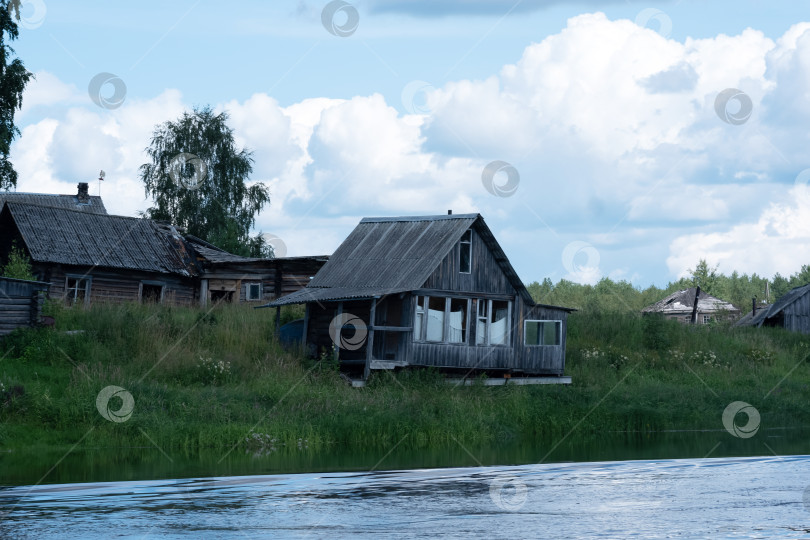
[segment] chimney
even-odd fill
[[[78,189],[77,198],[79,203],[85,204],[89,203],[89,186],[87,182],[80,182],[78,185]]]
[[[447,213],[447,215],[452,215],[452,210],[448,210]]]

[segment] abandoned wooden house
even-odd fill
[[[100,196],[93,196],[89,195],[89,190],[88,183],[82,181],[78,186],[77,195],[66,195],[35,193],[7,192],[0,191],[0,209],[6,201],[13,202],[17,202],[68,209],[92,213],[107,214],[107,211]]]
[[[465,375],[484,372],[508,377],[551,376],[563,382],[565,362],[567,316],[573,309],[535,304],[480,214],[415,217],[364,218],[306,287],[261,307],[279,307],[291,304],[306,304],[302,339],[310,355],[334,354],[342,369],[367,378],[371,370],[415,366],[430,366]]]
[[[284,257],[268,259],[243,257],[229,253],[192,235],[185,235],[186,239],[196,254],[200,269],[200,303],[203,307],[212,302],[222,301],[255,302],[267,302],[304,288],[327,261],[329,256]]]
[[[42,308],[49,285],[43,282],[15,279],[0,277],[0,336],[5,335],[17,328],[28,326],[36,326],[40,321]]]
[[[661,300],[643,309],[641,314],[660,314],[667,318],[676,320],[686,323],[690,323],[694,312],[696,317],[695,322],[699,324],[706,324],[712,321],[733,319],[739,316],[740,311],[730,303],[717,298],[701,290],[697,304],[697,310],[694,309],[697,290],[695,287],[674,292]]]
[[[45,206],[7,201],[0,212],[0,259],[5,261],[14,243],[23,248],[31,259],[33,272],[39,280],[50,284],[50,298],[63,298],[69,304],[88,304],[92,301],[136,301],[140,300],[167,301],[179,304],[191,304],[195,297],[195,263],[181,236],[168,230],[149,220],[81,211],[53,206]]]
[[[810,334],[810,284],[793,288],[772,305],[764,309],[759,309],[749,319],[748,315],[738,322],[738,326],[773,327],[781,327],[791,331]]]
[[[43,194],[13,194],[0,209],[0,262],[5,261],[15,241],[27,253],[38,278],[50,284],[50,298],[64,298],[67,303],[88,305],[92,302],[151,301],[185,305],[206,305],[210,302],[266,302],[304,287],[327,260],[326,256],[251,259],[228,253],[167,223],[138,218],[108,215],[100,198],[91,203],[94,209],[76,209],[68,197]],[[51,204],[39,204],[42,199]]]

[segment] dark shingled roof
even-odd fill
[[[1,212],[10,214],[23,239],[32,259],[37,262],[47,262],[74,265],[138,270],[187,276],[197,273],[192,258],[182,237],[146,219],[90,213],[49,206],[43,206],[7,201]]]
[[[206,262],[214,264],[221,263],[236,263],[253,262],[265,260],[261,258],[250,258],[244,257],[230,253],[217,247],[212,244],[193,235],[186,235],[185,238],[191,244],[194,249]]]
[[[479,213],[451,215],[379,218],[364,218],[332,255],[306,288],[270,303],[262,307],[273,307],[288,304],[356,298],[366,298],[420,289],[468,228],[474,227],[489,249],[514,288],[528,305],[535,305],[533,300]]]
[[[87,203],[80,203],[76,195],[66,195],[35,193],[7,192],[0,192],[0,210],[6,201],[68,209],[97,214],[108,214],[100,196],[89,196]]]

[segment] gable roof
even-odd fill
[[[81,203],[76,195],[66,195],[35,193],[9,192],[0,192],[0,210],[6,201],[68,209],[91,213],[107,215],[107,211],[100,196],[88,196],[88,203]]]
[[[642,309],[642,313],[658,313],[671,314],[687,312],[691,313],[693,309],[696,291],[695,287],[672,293],[660,301],[653,304]],[[705,312],[714,312],[723,311],[738,312],[739,310],[731,304],[708,294],[702,290],[698,299],[698,310]]]
[[[795,288],[789,291],[770,307],[767,311],[767,313],[759,323],[758,326],[761,326],[765,319],[769,319],[776,316],[787,307],[810,291],[810,284],[806,284]]]
[[[24,241],[32,260],[39,262],[138,270],[187,276],[196,275],[196,268],[186,244],[181,236],[147,219],[92,213],[49,206],[44,206],[15,202],[6,202],[2,210],[3,215],[9,214]]]
[[[304,289],[271,302],[263,307],[273,307],[288,304],[381,296],[420,289],[458,241],[467,229],[474,227],[517,292],[528,305],[535,305],[533,300],[479,213],[433,216],[412,216],[381,218],[364,218],[338,248],[328,261]]]
[[[772,306],[770,305],[762,305],[757,308],[756,315],[752,316],[752,312],[746,313],[735,325],[736,327],[751,326],[759,326],[766,317],[769,310]]]

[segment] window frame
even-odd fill
[[[418,332],[414,331],[413,341],[421,343],[436,344],[459,345],[469,345],[471,304],[472,298],[464,296],[414,295],[415,301],[413,325],[415,330],[419,326]],[[444,303],[442,337],[442,341],[427,340],[427,334],[428,318],[431,299],[443,299]],[[452,300],[461,300],[466,302],[466,306],[464,314],[464,329],[462,329],[464,340],[460,342],[456,341],[449,341],[449,317]],[[417,320],[420,315],[422,316],[421,322],[417,325]],[[422,304],[420,307],[420,300],[422,300]]]
[[[472,229],[468,229],[462,236],[459,242],[459,273],[466,274],[471,274],[472,266],[472,260],[473,256],[472,251]],[[466,271],[462,269],[462,264],[463,260],[462,253],[463,249],[466,245],[469,252],[468,263],[468,267]],[[470,237],[467,239],[464,237]]]
[[[69,281],[74,280],[78,283],[83,281],[87,283],[84,288],[84,298],[83,305],[88,306],[90,302],[90,297],[92,285],[92,275],[70,274],[65,274],[65,285],[63,295],[63,301],[67,302],[68,301],[69,291],[73,291],[72,299],[68,302],[70,306],[73,306],[77,304],[78,285],[74,288],[69,287]]]
[[[513,315],[513,300],[509,299],[488,299],[478,298],[476,310],[476,346],[512,347],[512,330],[511,323]],[[491,329],[494,315],[493,306],[493,302],[505,302],[507,305],[507,310],[504,343],[492,343],[492,334]],[[484,317],[486,318],[485,333],[485,339],[483,343],[479,343],[478,322]],[[486,303],[486,315],[482,318],[479,307],[482,303]]]
[[[260,281],[250,281],[245,283],[245,298],[246,302],[250,302],[261,301],[263,297],[263,283]],[[258,295],[255,299],[250,296],[250,291],[253,286],[258,286]]]
[[[143,294],[143,289],[144,285],[155,286],[161,287],[160,296],[157,303],[162,304],[164,300],[166,288],[166,283],[162,281],[148,280],[141,280],[139,284],[138,299],[139,303],[143,303],[144,299]]]
[[[703,320],[703,324],[708,324],[710,323],[712,319],[711,315],[704,315],[706,314],[702,315]]]
[[[562,332],[562,320],[546,319],[529,319],[524,320],[523,335],[523,347],[557,347],[562,346],[563,337]],[[547,344],[543,343],[535,344],[531,344],[527,343],[527,327],[529,323],[555,323],[557,327],[557,331],[555,332],[557,344]],[[544,331],[542,331],[538,328],[537,336],[544,337]]]

